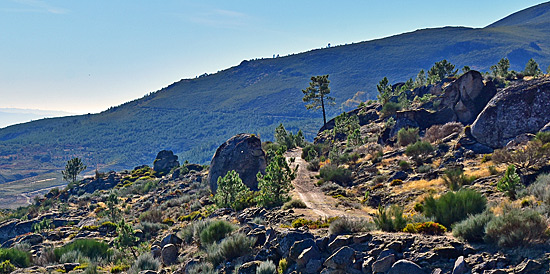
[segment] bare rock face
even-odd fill
[[[226,175],[228,171],[234,170],[238,173],[244,184],[253,190],[258,190],[258,182],[256,176],[258,172],[264,173],[266,166],[266,158],[261,146],[261,141],[256,135],[250,134],[239,134],[234,136],[221,145],[217,150],[211,161],[209,176],[208,180],[212,192],[215,193],[217,189],[217,179]]]
[[[469,71],[453,82],[445,89],[445,92],[442,96],[441,106],[447,107],[453,110],[456,116],[456,120],[464,124],[471,124],[489,101],[496,94],[497,90],[495,86],[491,81],[484,83],[482,75],[477,71]]]
[[[172,168],[177,167],[180,165],[178,161],[178,156],[173,154],[173,152],[171,151],[165,150],[161,150],[157,155],[154,161],[154,168],[153,168],[155,172],[162,172],[166,173],[170,171]]]
[[[473,137],[479,142],[493,148],[499,148],[505,146],[508,142],[525,133],[536,133],[544,127],[550,122],[550,78],[542,78],[529,81],[522,82],[504,89],[500,92],[490,101],[479,115],[473,124],[471,130]]]

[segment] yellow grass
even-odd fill
[[[424,190],[435,189],[433,190],[441,189],[443,188],[444,182],[441,178],[439,178],[432,180],[428,181],[426,180],[422,180],[406,182],[400,187],[395,189],[395,192],[399,194],[401,193],[408,192],[414,190]]]

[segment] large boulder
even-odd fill
[[[208,180],[211,189],[214,194],[217,189],[217,179],[226,175],[228,171],[234,170],[238,173],[244,184],[253,190],[258,190],[258,182],[256,176],[258,172],[265,173],[266,163],[266,158],[261,146],[261,141],[256,135],[250,134],[239,134],[232,137],[220,146],[216,151],[211,162]]]
[[[153,168],[155,172],[162,173],[168,173],[172,168],[177,167],[181,164],[178,161],[178,156],[173,153],[172,151],[167,150],[163,150],[159,152],[158,153],[154,161],[154,166]]]
[[[550,110],[549,106],[550,98],[550,78],[542,78],[529,81],[524,81],[506,88],[497,94],[486,106],[476,119],[471,128],[471,132],[474,138],[479,142],[493,148],[499,148],[504,146],[519,135],[526,133],[536,133],[544,127],[550,122]]]
[[[441,98],[441,106],[451,108],[457,116],[457,120],[465,124],[471,124],[486,105],[497,92],[496,86],[494,85],[492,81],[484,82],[483,76],[477,71],[469,71],[450,84],[445,90],[445,91]]]

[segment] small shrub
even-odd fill
[[[297,218],[291,223],[291,227],[296,228],[303,227],[307,227],[311,229],[325,228],[329,226],[332,221],[336,219],[334,218],[330,218],[327,220],[310,220],[302,218]]]
[[[397,111],[401,110],[402,106],[398,103],[392,102],[387,102],[387,104],[386,102],[382,108],[381,113],[381,114],[382,117],[386,117],[394,115]]]
[[[524,146],[519,147],[513,150],[504,148],[505,149],[498,149],[494,151],[492,156],[493,162],[498,163],[504,163],[509,165],[513,165],[517,168],[522,170],[527,169],[538,169],[547,164],[550,159],[550,145],[544,144],[540,140],[537,139],[530,141]]]
[[[200,243],[200,233],[213,221],[210,219],[206,220],[201,220],[195,221],[189,224],[184,228],[180,234],[181,237],[186,243],[191,244],[194,240],[197,244]]]
[[[403,209],[396,205],[392,205],[389,209],[381,206],[379,206],[377,214],[375,214],[374,218],[374,222],[378,228],[383,231],[390,232],[394,232],[401,231],[405,228],[406,224],[406,220],[403,216]]]
[[[89,262],[89,260],[88,258],[83,256],[81,252],[77,250],[74,250],[67,252],[62,255],[59,261],[61,263],[72,263]]]
[[[264,261],[260,263],[260,264],[256,270],[256,274],[276,274],[276,267],[274,263],[270,260],[266,261]]]
[[[156,209],[151,209],[153,210],[150,210],[140,214],[139,219],[142,222],[161,223],[162,221],[162,213],[160,210]]]
[[[235,226],[228,222],[223,220],[216,220],[209,223],[200,233],[200,237],[201,245],[206,246],[225,238],[225,236],[235,230]]]
[[[151,253],[148,252],[141,254],[136,260],[131,268],[132,272],[140,273],[138,272],[145,270],[150,270],[157,271],[161,264],[159,260],[155,259]]]
[[[502,247],[513,247],[525,245],[536,242],[540,242],[546,238],[545,232],[547,228],[547,225],[543,217],[537,212],[531,209],[525,209],[509,208],[505,207],[502,214],[503,215],[493,217],[487,224],[486,229],[486,240],[497,244]]]
[[[313,171],[318,171],[320,168],[320,163],[318,159],[314,159],[312,160],[308,163],[308,164],[306,168],[308,169],[306,170]]]
[[[417,142],[419,139],[419,129],[417,128],[402,128],[398,131],[397,136],[397,143],[401,146],[406,146],[413,143]]]
[[[282,258],[279,262],[278,271],[279,274],[283,274],[286,273],[287,270],[289,265],[288,260],[287,262],[286,258]]]
[[[332,181],[338,183],[342,185],[347,185],[352,179],[351,171],[347,169],[336,167],[338,166],[332,165],[324,165],[320,170],[320,176],[326,181]]]
[[[204,262],[193,265],[188,271],[188,274],[216,274],[219,272],[215,270],[213,265],[211,263],[207,262]]]
[[[427,129],[426,130],[425,134],[424,139],[425,140],[431,143],[435,143],[454,133],[459,133],[463,131],[463,126],[461,123],[457,122],[450,122],[443,125],[434,125]]]
[[[130,267],[129,265],[121,264],[120,265],[116,265],[111,268],[110,272],[113,273],[121,273],[127,271]]]
[[[473,242],[482,242],[484,238],[486,225],[495,217],[490,211],[486,210],[485,212],[475,215],[471,215],[466,219],[460,222],[456,223],[453,229],[453,235],[466,241]]]
[[[366,232],[374,230],[374,224],[370,222],[365,219],[357,219],[344,217],[342,218],[338,218],[331,222],[329,228],[329,234],[334,235],[338,235],[355,233],[360,232]]]
[[[301,200],[297,199],[293,199],[287,202],[283,205],[282,209],[287,210],[285,209],[298,208],[307,208],[306,204]]]
[[[404,184],[402,183],[404,182],[400,179],[394,179],[390,184],[390,186],[395,186]]]
[[[517,192],[523,185],[521,185],[521,180],[519,176],[516,172],[515,166],[513,165],[509,165],[506,170],[504,175],[497,183],[497,189],[500,191],[505,192],[507,196],[511,199],[515,200]]]
[[[1,263],[0,264],[0,274],[8,274],[16,270],[15,266],[9,261],[11,260],[6,260]]]
[[[58,261],[65,253],[73,251],[78,251],[84,256],[94,260],[101,259],[99,258],[108,259],[112,254],[112,250],[109,249],[109,245],[106,243],[92,239],[78,239],[62,247],[57,248],[53,251]]]
[[[491,175],[495,175],[499,173],[497,169],[494,165],[492,165],[488,167],[489,172]]]
[[[217,265],[222,262],[226,260],[230,261],[236,258],[247,254],[250,252],[255,241],[255,239],[247,237],[244,233],[236,233],[222,240],[219,244],[215,243],[208,247],[207,252],[208,259],[215,265]]]
[[[543,202],[546,206],[550,206],[550,174],[540,174],[536,179],[534,183],[529,186],[527,190],[529,194],[533,195],[534,196],[539,200]]]
[[[173,219],[168,217],[169,218],[165,218],[162,222],[162,223],[167,225],[171,226],[176,222]]]
[[[485,197],[476,191],[468,189],[463,189],[457,192],[448,192],[437,199],[434,199],[431,195],[424,200],[423,212],[426,216],[435,218],[435,221],[448,228],[453,224],[459,221],[466,219],[468,215],[481,213],[485,210],[487,201]]]
[[[432,167],[433,166],[427,165],[422,165],[418,167],[417,170],[418,173],[427,173],[431,171]]]
[[[8,260],[14,265],[18,267],[23,268],[30,266],[30,257],[29,253],[13,248],[0,248],[0,261],[3,262],[7,260]]]
[[[400,160],[398,164],[401,170],[409,170],[411,167],[409,163],[410,162],[408,162],[404,160]]]
[[[423,155],[426,155],[434,151],[434,149],[432,145],[428,142],[423,141],[419,141],[415,143],[408,146],[407,147],[405,151],[406,155],[414,158],[418,158]]]
[[[145,221],[140,223],[136,226],[136,229],[140,229],[144,233],[144,237],[147,238],[151,238],[157,235],[160,230],[164,228],[167,228],[167,225],[159,223],[153,223]]]
[[[492,154],[484,154],[480,162],[483,163],[485,163],[491,160],[492,158]]]
[[[421,223],[412,223],[407,224],[405,228],[404,227],[403,232],[414,233],[426,234],[431,235],[440,235],[444,234],[447,230],[447,228],[440,224],[433,222],[423,222]]]
[[[536,139],[541,141],[543,144],[550,143],[550,131],[545,131],[547,132],[538,132],[535,137]]]
[[[450,167],[445,170],[443,177],[442,177],[445,183],[445,184],[450,190],[455,191],[459,190],[462,186],[471,183],[472,180],[465,175],[463,169],[460,167]]]

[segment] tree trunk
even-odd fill
[[[321,101],[322,107],[323,117],[324,125],[322,126],[325,126],[327,122],[326,121],[325,109],[324,104],[324,97],[325,96],[321,95]]]

